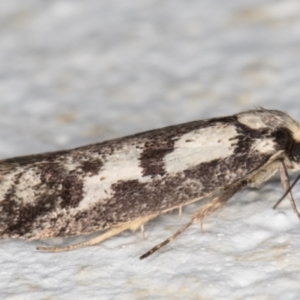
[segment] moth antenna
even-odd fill
[[[140,259],[143,259],[149,256],[166,245],[172,241],[188,228],[193,222],[193,219],[192,219],[182,227],[170,237],[161,243],[157,245],[147,252],[141,256],[140,255]]]
[[[99,243],[111,237],[120,233],[125,230],[124,227],[120,226],[118,227],[117,227],[107,231],[99,236],[97,236],[93,238],[83,242],[75,244],[64,246],[56,246],[52,247],[44,246],[38,246],[37,249],[38,250],[45,252],[59,252],[68,251],[84,247],[85,246],[91,246]]]
[[[300,178],[300,174],[299,174],[294,181],[290,187],[289,185],[289,187],[285,192],[283,195],[276,203],[273,207],[273,209],[277,209],[276,208],[281,202],[291,191],[296,184],[299,180]],[[292,206],[293,208],[293,205]]]
[[[244,186],[244,182],[238,182],[237,184],[226,187],[227,189],[220,195],[214,198],[203,206],[200,210],[193,214],[190,221],[183,226],[170,237],[161,243],[157,245],[147,252],[140,257],[141,260],[149,256],[166,245],[171,242],[187,229],[192,223],[199,221],[202,223],[202,220],[210,215],[221,207],[238,191]]]

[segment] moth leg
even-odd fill
[[[179,206],[179,218],[183,217],[182,216],[182,206]]]
[[[174,240],[176,238],[183,232],[192,224],[199,221],[202,223],[203,219],[207,217],[220,208],[237,192],[244,186],[244,182],[239,182],[234,185],[228,187],[218,196],[214,198],[206,204],[198,211],[192,215],[190,221],[183,226],[170,237],[161,243],[157,245],[147,252],[140,257],[140,259],[144,259]]]
[[[200,220],[200,231],[203,232],[203,222],[204,221]]]
[[[133,221],[127,222],[120,225],[111,229],[100,235],[83,242],[71,245],[65,246],[51,247],[39,246],[38,245],[37,250],[41,250],[47,252],[58,252],[74,250],[85,246],[91,246],[102,242],[107,239],[116,235],[128,229],[134,231],[143,226],[144,223],[157,216],[157,214],[153,215],[147,216],[137,219]]]
[[[296,206],[295,201],[293,197],[292,193],[290,189],[290,185],[289,181],[288,174],[286,167],[283,161],[282,161],[280,165],[280,171],[281,183],[283,188],[285,192],[288,192],[288,196],[293,210],[300,220],[300,214]],[[279,204],[278,202],[277,205]]]
[[[144,225],[143,223],[140,227],[143,239],[145,239],[144,226]]]

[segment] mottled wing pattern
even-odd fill
[[[262,121],[263,125],[256,128],[249,126],[249,120],[242,115],[193,122],[150,131],[118,139],[65,151],[56,152],[4,160],[0,162],[0,237],[16,237],[37,239],[49,237],[74,235],[88,233],[107,228],[139,218],[168,211],[212,194],[239,180],[246,179],[269,162],[270,158],[287,147],[281,127],[270,126]],[[260,121],[263,117],[257,117]]]

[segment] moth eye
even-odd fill
[[[297,162],[300,162],[300,143],[297,143],[292,147],[291,152],[291,159]]]

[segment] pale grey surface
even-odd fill
[[[258,106],[285,110],[300,121],[299,95],[300,91],[300,1],[219,0],[169,1],[108,0],[104,1],[77,1],[0,0],[0,158],[67,148],[171,124],[233,113]],[[299,251],[300,245],[300,224],[287,202],[275,211],[270,208],[282,194],[279,182],[274,180],[257,190],[246,191],[237,195],[223,210],[206,220],[203,233],[196,224],[170,245],[146,260],[140,261],[138,256],[171,234],[186,220],[196,206],[186,208],[181,221],[175,213],[160,217],[146,225],[146,240],[142,240],[140,233],[125,233],[97,246],[66,253],[46,254],[35,251],[35,246],[42,243],[7,240],[1,240],[0,299],[291,299],[299,299],[300,293]],[[299,201],[300,189],[297,185],[295,195]],[[70,242],[56,239],[55,244]]]

